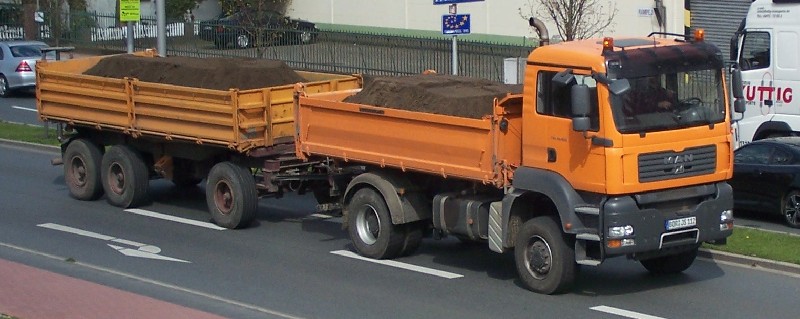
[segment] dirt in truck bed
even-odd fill
[[[133,77],[146,82],[154,82],[181,86],[219,90],[227,90],[231,88],[237,88],[241,90],[260,88],[285,85],[305,81],[282,61],[259,59],[235,58],[198,58],[178,56],[160,57],[153,58],[128,55],[117,55],[104,58],[83,74],[115,78]]]
[[[397,77],[383,77],[365,78],[365,83],[362,91],[345,99],[345,102],[379,106],[390,108],[471,118],[479,118],[492,113],[493,99],[503,97],[510,93],[521,93],[521,86],[504,84],[487,80],[448,75],[421,74],[416,75]]]

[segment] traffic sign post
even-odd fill
[[[133,22],[137,22],[140,21],[140,14],[141,4],[139,0],[120,0],[120,22],[126,22],[126,33],[127,31],[126,42],[127,52],[132,54],[133,50],[133,45],[134,35]]]
[[[460,3],[473,2],[481,2],[485,0],[433,0],[433,4],[435,5],[452,4]]]
[[[470,14],[451,14],[442,16],[442,33],[446,35],[452,35],[452,75],[458,75],[458,61],[457,38],[458,34],[470,34]],[[455,9],[456,4],[452,4],[450,12],[454,13],[458,10]]]

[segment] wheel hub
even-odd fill
[[[215,188],[214,197],[215,204],[219,210],[223,215],[229,215],[233,208],[233,196],[232,191],[229,185],[223,181],[221,181],[216,184]]]
[[[86,183],[86,170],[85,163],[78,157],[74,157],[71,162],[72,169],[72,173],[71,175],[74,186],[83,187]]]
[[[108,177],[109,181],[108,185],[109,184],[111,191],[117,194],[122,194],[124,190],[125,182],[125,176],[124,172],[119,164],[115,163],[109,167],[110,173]]]
[[[356,216],[356,229],[361,241],[368,245],[371,245],[377,242],[377,239],[380,233],[380,228],[381,224],[375,208],[370,205],[366,205]]]
[[[532,237],[528,247],[528,257],[526,260],[529,269],[535,278],[540,279],[550,271],[552,263],[552,252],[546,241],[540,237]]]

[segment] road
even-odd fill
[[[763,317],[766,304],[772,318],[798,318],[796,299],[800,277],[794,274],[759,271],[745,267],[700,260],[682,276],[652,277],[636,262],[615,258],[597,268],[583,268],[575,292],[558,296],[542,296],[525,291],[517,279],[512,255],[496,255],[483,246],[465,246],[453,239],[437,241],[427,238],[418,252],[389,265],[353,258],[352,249],[338,219],[313,215],[314,201],[304,195],[262,200],[256,223],[245,230],[219,230],[209,225],[201,187],[181,192],[163,180],[150,182],[154,201],[135,212],[109,206],[104,200],[86,202],[70,199],[62,178],[62,167],[50,167],[49,160],[59,154],[54,151],[0,144],[0,258],[75,277],[230,318],[380,318],[476,318],[499,317],[516,318],[549,317],[634,318]]]
[[[7,98],[0,98],[0,120],[17,123],[20,123],[36,125],[44,125],[38,119],[35,96],[31,93],[23,92],[17,92],[14,96]]]

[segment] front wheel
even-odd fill
[[[347,205],[347,223],[349,236],[357,251],[363,256],[378,259],[389,259],[397,257],[406,250],[408,252],[412,251],[411,247],[414,243],[415,238],[408,238],[412,242],[406,243],[406,234],[401,225],[393,225],[387,204],[381,194],[370,188],[364,188],[357,191]]]
[[[140,153],[130,147],[122,145],[114,145],[109,148],[102,159],[102,178],[103,186],[108,202],[113,205],[118,207],[127,208],[140,206],[148,199],[149,173],[148,169]]]
[[[520,278],[528,289],[538,293],[551,294],[567,290],[574,282],[577,272],[577,265],[575,261],[574,249],[554,218],[547,216],[540,216],[532,219],[523,224],[515,242],[515,262]]]
[[[782,214],[789,225],[790,226],[796,228],[800,228],[800,191],[796,190],[792,190],[784,196],[781,207],[782,207]]]
[[[258,196],[255,181],[251,172],[246,167],[229,162],[222,162],[213,166],[207,178],[206,191],[206,199],[208,208],[215,223],[225,228],[234,229],[247,226],[255,217],[258,205]]]
[[[698,248],[694,248],[688,251],[673,255],[666,256],[643,260],[640,261],[643,266],[650,272],[654,274],[674,274],[683,272],[692,265],[697,255]]]

